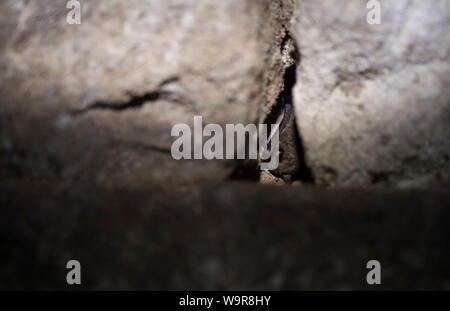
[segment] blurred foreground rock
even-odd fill
[[[450,175],[450,3],[446,0],[381,0],[381,25],[369,25],[366,20],[367,1],[353,0],[346,1],[336,0],[327,1],[301,0],[296,35],[302,60],[298,68],[295,95],[297,121],[306,154],[306,160],[313,173],[317,186],[370,186],[426,187],[431,185],[448,183]]]
[[[157,191],[114,191],[93,187],[12,184],[0,186],[0,284],[0,289],[214,289],[253,290],[303,289],[450,289],[450,193],[438,191],[411,191],[314,190],[305,188],[235,184],[212,185],[181,196]],[[82,267],[82,285],[77,287],[66,286],[66,262],[72,259],[80,260]],[[369,287],[366,283],[366,263],[372,259],[379,260],[382,266],[382,286]]]

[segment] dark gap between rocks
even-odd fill
[[[293,176],[293,180],[297,180],[305,184],[314,184],[314,178],[311,170],[308,166],[306,162],[305,155],[305,151],[302,138],[300,134],[298,129],[298,125],[294,108],[292,112],[292,117],[294,121],[294,129],[295,139],[293,143],[296,144],[297,149],[298,153],[298,168],[297,172]],[[293,90],[296,84],[297,63],[295,63],[287,69],[285,73],[284,80],[284,89],[280,96],[284,96],[286,103],[287,103],[294,107],[293,100]],[[296,61],[300,61],[300,57],[298,54],[296,57]],[[296,54],[298,50],[297,47],[295,47]]]
[[[305,160],[305,152],[301,136],[298,130],[297,123],[293,106],[293,89],[296,83],[297,62],[300,60],[296,46],[293,52],[297,54],[292,57],[296,61],[285,70],[283,88],[280,93],[275,105],[265,121],[266,124],[274,124],[280,114],[284,113],[285,115],[280,125],[280,165],[287,150],[295,150],[291,154],[291,161],[295,163],[291,166],[295,169],[289,169],[287,174],[278,168],[277,170],[269,172],[274,176],[282,179],[287,183],[298,181],[305,185],[314,185],[314,179],[313,175]],[[244,161],[232,172],[231,179],[245,180],[250,181],[257,181],[260,173],[259,167],[256,163],[249,161]],[[281,45],[282,50],[284,47],[290,39],[289,33],[287,33]]]
[[[287,183],[291,183],[295,181],[299,181],[303,184],[314,184],[314,179],[310,169],[305,160],[305,152],[301,136],[298,130],[297,122],[295,115],[293,100],[293,89],[296,83],[296,78],[297,66],[295,63],[287,68],[284,75],[284,87],[278,98],[277,103],[272,112],[267,119],[265,123],[273,123],[280,113],[284,113],[286,114],[280,128],[280,149],[281,153],[280,158],[280,162],[281,170],[271,171],[272,175],[279,178],[283,178]],[[291,148],[295,149],[297,153],[291,153],[290,156],[295,156],[296,168],[294,169],[289,169],[286,174],[282,171],[283,167],[281,164],[284,159],[285,152]],[[293,124],[292,128],[287,128],[287,123],[293,118]],[[289,135],[288,131],[293,131],[293,134]]]

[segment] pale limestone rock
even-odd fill
[[[427,181],[419,186],[432,185],[450,171],[450,55],[449,1],[444,0],[423,1],[389,0],[382,1],[382,23],[378,25],[369,25],[366,20],[366,1],[353,0],[347,1],[335,0],[329,1],[301,0],[296,35],[301,57],[294,97],[298,126],[304,145],[307,161],[319,186],[366,186],[371,185],[396,186],[410,179]]]
[[[0,2],[3,17],[0,22],[0,140],[8,143],[8,150],[2,148],[0,163],[8,176],[12,174],[40,179],[64,179],[96,182],[109,185],[139,185],[164,183],[179,185],[228,178],[236,164],[229,161],[174,161],[170,154],[172,126],[178,123],[192,124],[194,115],[202,115],[205,123],[244,123],[257,122],[261,117],[260,106],[270,107],[280,91],[284,68],[278,64],[281,57],[280,45],[287,31],[294,0],[274,1],[233,0],[221,1],[195,0],[86,0],[82,1],[81,25],[66,24],[66,2],[13,0]],[[272,80],[281,82],[273,87]]]

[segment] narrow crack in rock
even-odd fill
[[[134,144],[132,145],[131,145],[128,147],[135,149],[140,149],[144,151],[151,151],[160,153],[164,154],[168,154],[171,155],[171,148],[169,147],[165,147],[153,145]]]
[[[72,111],[71,115],[80,115],[92,110],[105,110],[120,111],[142,107],[144,104],[155,101],[162,98],[162,93],[158,91],[150,92],[139,96],[130,94],[130,99],[125,102],[118,102],[118,103],[102,101],[97,101],[89,105],[85,108],[73,111]]]
[[[88,105],[84,108],[71,111],[70,114],[74,116],[84,114],[90,111],[95,110],[101,110],[122,111],[130,109],[136,109],[141,107],[148,103],[157,101],[158,100],[167,100],[176,103],[181,103],[186,104],[189,106],[193,106],[192,102],[186,99],[183,99],[181,95],[170,91],[163,90],[163,87],[169,84],[178,82],[180,78],[176,77],[170,77],[170,78],[163,80],[158,86],[155,91],[151,91],[140,95],[127,92],[129,98],[127,101],[117,102],[111,102],[100,100],[94,102]]]
[[[307,164],[305,158],[305,153],[300,132],[299,134],[293,103],[293,89],[296,83],[297,64],[299,63],[300,57],[296,43],[292,38],[288,30],[282,41],[281,47],[282,59],[283,63],[286,67],[284,77],[283,88],[280,93],[276,104],[271,113],[266,120],[266,123],[271,124],[280,114],[284,114],[282,122],[280,126],[280,163],[278,168],[270,173],[275,176],[281,178],[288,183],[295,181],[299,181],[304,184],[314,184],[314,179],[310,169]]]

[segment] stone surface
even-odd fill
[[[265,1],[237,0],[217,1],[195,0],[129,0],[82,1],[82,25],[67,25],[65,2],[57,4],[54,0],[32,1],[1,1],[0,9],[4,13],[0,23],[0,174],[5,178],[20,178],[42,180],[92,181],[100,184],[132,186],[165,184],[181,186],[192,183],[226,179],[232,173],[235,163],[228,161],[174,161],[170,154],[172,139],[169,132],[175,123],[193,124],[193,115],[202,115],[205,123],[251,123],[261,118],[260,105],[267,107],[273,104],[281,89],[284,69],[281,65],[281,45],[286,33],[294,1]]]
[[[284,185],[286,184],[282,178],[279,178],[267,171],[262,171],[260,174],[259,178],[259,182],[262,184],[273,185]]]
[[[449,26],[450,6],[448,1],[394,0],[382,0],[382,21],[381,25],[369,25],[366,21],[366,1],[352,0],[348,1],[334,0],[329,1],[301,0],[296,35],[301,57],[297,73],[297,84],[294,93],[298,126],[306,154],[306,160],[319,186],[382,186],[421,187],[450,185],[450,30]]]
[[[441,191],[365,190],[320,190],[295,187],[263,186],[244,184],[215,184],[181,195],[146,188],[141,191],[121,191],[88,186],[13,183],[8,185],[0,185],[0,203],[2,215],[0,219],[0,289],[75,289],[66,285],[66,262],[72,259],[80,260],[82,270],[82,283],[77,289],[112,289],[247,290],[271,290],[288,289],[301,290],[386,289],[450,289],[450,230],[450,193]],[[381,286],[371,287],[366,284],[366,263],[374,258],[381,263],[382,282]]]
[[[449,1],[382,0],[382,24],[369,26],[365,18],[365,1],[349,0],[225,0],[83,0],[82,25],[67,25],[65,2],[48,1],[4,0],[0,2],[0,172],[0,289],[74,289],[65,283],[67,260],[76,259],[82,263],[82,289],[208,289],[255,290],[374,289],[366,284],[366,262],[374,258],[382,263],[382,286],[375,289],[450,289],[450,209],[450,192],[441,190],[317,189],[313,186],[379,186],[414,188],[450,185],[450,145]],[[285,103],[290,103],[293,95],[299,133],[297,144],[292,144],[295,131],[281,139],[294,149],[300,170],[291,186],[270,174],[232,161],[174,161],[170,154],[172,125],[181,122],[191,124],[195,115],[201,115],[205,123],[244,123],[268,121]],[[256,184],[224,183],[223,179],[253,178]]]

